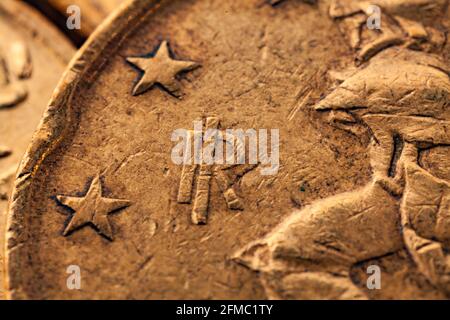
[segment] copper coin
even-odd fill
[[[40,127],[21,166],[9,212],[8,253],[8,285],[10,298],[57,299],[75,298],[200,299],[398,299],[447,298],[449,292],[450,174],[449,169],[450,121],[450,46],[446,38],[449,19],[447,1],[424,0],[372,1],[376,7],[367,8],[367,1],[266,1],[258,0],[162,1],[136,0],[123,7],[119,14],[107,20],[83,48],[58,87]],[[435,15],[429,20],[422,10]]]
[[[4,297],[3,275],[3,253],[5,233],[5,218],[8,197],[17,167],[36,128],[54,89],[65,68],[75,51],[65,38],[48,23],[46,19],[25,4],[15,1],[8,1],[0,2],[0,146],[0,245],[2,249],[0,253],[0,298]]]

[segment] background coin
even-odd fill
[[[0,297],[4,298],[4,291],[3,280],[5,276],[3,272],[4,261],[3,250],[4,246],[6,209],[12,183],[19,162],[37,126],[54,89],[66,65],[74,53],[73,47],[48,21],[33,9],[20,1],[7,1],[0,2],[0,124],[0,186],[0,249]]]
[[[40,10],[57,25],[67,35],[77,44],[80,45],[111,12],[124,2],[123,0],[50,0],[46,1],[32,0],[28,0],[30,4],[31,4]],[[80,23],[79,28],[75,25],[73,23],[79,21]],[[70,26],[68,29],[68,23]]]

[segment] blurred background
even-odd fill
[[[22,0],[39,11],[52,23],[72,41],[75,46],[80,47],[87,38],[106,17],[110,13],[121,4],[125,0]],[[76,6],[80,8],[81,21],[82,21],[80,29],[76,28],[71,30],[67,27],[67,19],[72,15],[76,14],[72,6]]]

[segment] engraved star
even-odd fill
[[[127,61],[142,70],[144,74],[138,83],[134,88],[132,94],[137,95],[141,94],[150,89],[156,84],[159,84],[165,88],[168,92],[177,97],[181,97],[181,89],[176,77],[180,72],[190,71],[199,66],[199,64],[194,62],[188,61],[175,60],[170,57],[168,41],[163,41],[160,45],[154,57],[150,58],[128,57]]]
[[[69,207],[75,211],[69,223],[62,234],[66,236],[75,230],[80,228],[88,224],[95,227],[100,234],[112,241],[113,239],[113,233],[107,216],[111,213],[129,206],[130,202],[126,200],[114,199],[106,198],[102,197],[102,187],[99,176],[97,175],[92,182],[88,191],[85,197],[57,196],[57,200],[63,205]]]

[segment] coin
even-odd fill
[[[65,38],[56,31],[44,18],[25,4],[15,1],[2,1],[0,7],[0,123],[0,245],[2,249],[0,253],[0,298],[4,298],[3,273],[4,263],[3,259],[4,237],[6,207],[16,169],[33,133],[37,126],[53,90],[63,72],[65,66],[75,51]]]
[[[134,0],[117,15],[108,19],[85,45],[57,89],[38,132],[21,165],[9,211],[8,254],[8,285],[10,298],[57,299],[79,298],[188,299],[327,299],[446,298],[448,294],[449,184],[449,44],[445,39],[448,28],[447,1],[372,1],[384,15],[374,17],[361,1],[263,1],[259,0],[163,1]],[[422,19],[421,6],[439,13],[431,21]],[[381,29],[366,21],[381,18]]]

